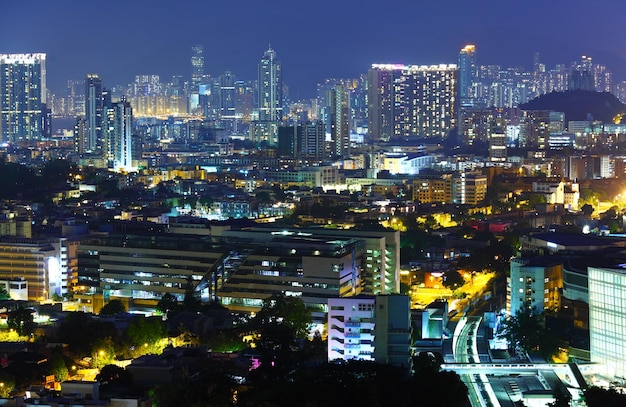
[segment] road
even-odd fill
[[[456,363],[471,364],[479,364],[480,362],[477,344],[478,330],[483,317],[471,316],[462,318],[457,325],[453,339],[453,347],[454,359]],[[499,405],[494,403],[495,399],[495,395],[489,384],[487,377],[483,374],[462,374],[461,377],[468,389],[468,395],[472,406],[489,407]]]

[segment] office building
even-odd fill
[[[368,72],[369,80],[368,103],[370,111],[368,122],[368,133],[372,141],[411,137],[446,138],[451,129],[456,126],[458,105],[458,71],[456,65],[437,65],[425,66],[382,64],[374,64]]]
[[[46,103],[46,54],[37,53],[35,54],[0,54],[0,133],[1,141],[8,142],[40,140],[44,137],[44,109],[42,105]]]
[[[201,296],[208,297],[211,283],[211,273],[215,272],[222,255],[221,251],[213,249],[212,243],[197,236],[152,234],[121,234],[113,233],[104,236],[88,237],[82,240],[78,248],[78,293],[91,295],[98,294],[103,295],[105,302],[111,297],[133,298],[137,303],[142,302],[153,306],[166,293],[172,294],[181,302],[188,289],[194,289]]]
[[[265,53],[258,66],[258,107],[259,111],[258,116],[260,121],[265,121],[276,122],[282,119],[283,98],[282,69],[281,63],[276,56],[276,52],[270,47]]]
[[[355,297],[341,298],[332,298],[328,300],[328,360],[364,360],[406,368],[408,372],[411,365],[411,353],[410,349],[411,339],[410,304],[408,296],[404,295],[384,295],[370,296],[360,295]]]
[[[301,298],[310,311],[315,322],[323,323],[327,310],[328,298],[358,295],[362,291],[361,268],[364,253],[357,240],[348,238],[331,240],[303,232],[277,231],[264,231],[262,232],[248,232],[247,237],[254,233],[254,243],[239,266],[227,275],[217,292],[222,304],[232,310],[242,312],[257,312],[261,307],[264,299],[274,295],[296,296]],[[237,233],[224,233],[223,237],[236,238]],[[243,241],[238,246],[241,252],[247,248]]]
[[[72,279],[71,272],[67,264],[71,260],[68,254],[68,242],[65,238],[49,239],[37,239],[21,237],[3,236],[0,240],[0,280],[8,280],[23,279],[27,284],[28,299],[38,301],[49,300],[54,294],[61,295],[68,292],[68,285]]]
[[[134,305],[138,307],[139,301],[147,307],[153,307],[164,293],[170,293],[181,299],[186,290],[192,289],[206,300],[219,299],[223,305],[236,312],[258,312],[265,298],[275,294],[293,295],[301,298],[312,312],[315,321],[322,323],[326,317],[328,299],[362,294],[389,294],[399,292],[399,232],[305,229],[278,230],[270,228],[233,229],[229,226],[212,225],[211,229],[183,227],[184,223],[169,228],[169,232],[150,230],[139,233],[115,233],[84,238],[78,249],[78,285],[84,293],[92,296],[133,298]]]

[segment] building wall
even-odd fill
[[[511,260],[510,267],[509,289],[507,303],[507,310],[513,315],[519,310],[526,307],[535,308],[539,313],[546,309],[558,309],[560,306],[561,295],[560,293],[563,286],[563,273],[561,264],[549,264],[545,265],[529,264],[532,260],[518,259]]]
[[[174,294],[181,300],[188,286],[188,280],[192,281],[194,288],[204,281],[207,290],[212,271],[222,257],[222,252],[210,250],[211,244],[204,243],[201,239],[178,236],[166,236],[111,235],[104,237],[88,237],[81,242],[78,252],[78,292],[105,293],[105,297],[112,296],[151,299],[158,300],[166,293]]]
[[[589,283],[589,324],[591,361],[599,365],[601,373],[609,378],[618,378],[622,381],[626,376],[626,274],[624,269],[611,269],[588,267]]]
[[[374,355],[377,363],[389,364],[410,369],[411,363],[411,354],[410,350],[411,340],[410,301],[408,295],[380,295],[376,297],[375,318],[376,323],[375,332],[375,348]]]
[[[363,296],[329,299],[328,304],[328,360],[347,360],[354,359],[361,360],[373,360],[379,363],[392,365],[409,369],[411,365],[410,343],[411,339],[410,304],[408,296],[404,295],[379,295],[375,296]]]

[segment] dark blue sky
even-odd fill
[[[539,51],[543,60],[550,69],[557,63],[570,63],[584,54],[592,56],[594,61],[608,66],[619,80],[626,79],[626,46],[624,24],[626,0],[389,0],[232,0],[221,2],[213,0],[105,0],[6,0],[0,6],[0,53],[43,52],[48,54],[48,85],[54,92],[63,92],[67,79],[79,79],[91,72],[100,74],[107,86],[131,82],[136,74],[159,74],[165,82],[174,74],[190,75],[190,45],[201,42],[205,48],[205,65],[208,73],[215,76],[228,69],[241,79],[255,79],[258,62],[270,43],[283,63],[284,81],[290,86],[292,98],[313,96],[316,83],[328,77],[354,77],[366,71],[371,63],[402,63],[413,64],[456,63],[458,51],[466,43],[476,43],[479,64],[517,65],[531,69],[534,51]]]

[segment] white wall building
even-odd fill
[[[328,299],[328,360],[369,360],[392,365],[409,369],[411,365],[411,354],[410,350],[411,338],[410,303],[408,296],[404,295],[389,295],[367,296],[362,295],[353,297],[335,298]]]

